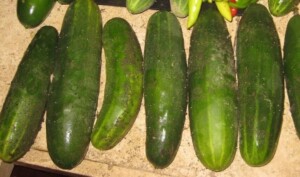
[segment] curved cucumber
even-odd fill
[[[53,7],[56,1],[54,0],[18,0],[17,3],[17,16],[22,25],[26,28],[32,28],[37,26],[43,22],[49,14]]]
[[[179,146],[182,134],[185,117],[187,101],[186,78],[187,80],[187,66],[181,27],[175,15],[169,12],[157,12],[151,16],[148,22],[146,35],[144,59],[144,93],[146,117],[146,154],[149,161],[157,168],[163,168],[169,165],[175,157]]]
[[[0,159],[7,162],[14,162],[23,156],[30,148],[41,126],[42,119],[44,114],[50,80],[50,76],[53,70],[56,49],[58,37],[58,33],[56,29],[50,26],[43,26],[37,33],[28,47],[24,55],[13,79],[7,96],[4,103],[0,116]]]
[[[105,24],[103,32],[103,43],[106,59],[106,84],[103,104],[92,133],[91,139],[93,146],[101,150],[105,150],[113,148],[116,144],[120,142],[130,129],[132,126],[140,109],[143,93],[143,58],[140,45],[135,33],[128,22],[121,18],[113,18]]]
[[[126,0],[126,6],[128,11],[133,14],[137,14],[143,12],[147,10],[154,4],[155,0]]]
[[[279,38],[273,20],[266,7],[259,4],[251,4],[245,11],[240,22],[237,33],[237,46],[236,50],[237,60],[238,92],[240,124],[240,152],[245,162],[252,166],[261,166],[267,164],[273,157],[275,153],[280,133],[282,121],[284,95],[283,72],[280,43]]]
[[[213,171],[221,171],[228,167],[232,162],[236,152],[238,128],[237,125],[237,113],[236,84],[234,62],[233,50],[230,38],[228,38],[229,34],[224,20],[216,8],[211,7],[203,10],[194,27],[191,38],[189,62],[188,72],[189,76],[189,112],[191,133],[195,151],[197,156],[204,166]]]
[[[299,32],[300,26],[300,15],[294,15],[289,21],[286,29],[284,47],[283,52],[284,50],[284,70],[286,82],[288,97],[289,97],[290,105],[292,116],[298,137],[300,138],[300,84],[300,80],[298,79],[300,76],[300,61],[299,63],[300,55],[300,36]]]
[[[47,140],[48,150],[51,158],[58,167],[66,169],[70,169],[79,164],[84,157],[88,147],[95,116],[99,92],[101,52],[101,34],[102,30],[100,10],[93,0],[77,0],[69,6],[63,21],[58,47],[58,61],[55,68],[53,82],[51,86],[49,101],[47,112],[46,127]]]
[[[299,0],[268,0],[268,4],[269,10],[271,14],[278,17],[279,16],[283,16],[294,10],[296,7],[297,9],[297,5],[299,2]]]

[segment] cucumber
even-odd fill
[[[283,57],[284,65],[284,75],[285,75],[287,91],[290,104],[290,109],[296,130],[297,135],[300,139],[300,111],[299,113],[300,107],[300,89],[300,82],[298,78],[299,78],[300,74],[300,62],[299,64],[300,53],[299,48],[300,50],[300,35],[298,31],[299,31],[300,27],[300,15],[296,15],[291,18],[290,19],[287,26],[285,36],[284,49],[283,47],[284,55],[284,59]]]
[[[149,9],[155,2],[155,0],[126,0],[126,7],[129,12],[133,14],[136,14],[141,13]]]
[[[278,17],[283,16],[296,9],[299,2],[299,0],[268,0],[268,5],[270,13],[274,16]]]
[[[54,6],[54,5],[56,1],[54,0],[18,0],[17,3],[17,15],[18,19],[25,28],[32,28],[36,27],[42,23],[46,18],[49,14]]]
[[[48,88],[50,84],[50,76],[53,70],[56,49],[58,37],[58,32],[54,27],[48,26],[43,26],[36,34],[29,45],[19,65],[10,87],[0,115],[0,159],[6,162],[13,162],[24,156],[33,144],[37,134],[40,129],[45,109],[48,92]]]
[[[73,2],[75,1],[73,0],[57,0],[59,3],[63,5],[72,3]]]
[[[135,33],[128,22],[121,18],[113,18],[105,24],[103,32],[103,46],[106,58],[106,81],[104,99],[103,104],[92,132],[91,141],[93,146],[101,150],[107,150],[112,148],[119,143],[131,128],[135,120],[140,109],[143,93],[143,58],[140,45]]]
[[[229,1],[228,1],[230,6],[236,8],[240,9],[244,9],[246,8],[251,4],[257,3],[258,0],[236,0],[235,2]]]
[[[99,91],[100,79],[101,51],[101,42],[102,26],[100,10],[93,0],[75,0],[68,8],[64,18],[58,44],[58,61],[54,70],[53,79],[50,89],[49,102],[47,110],[46,129],[47,145],[50,157],[57,166],[64,169],[71,169],[80,163],[85,156],[89,144],[96,111]]]
[[[209,169],[215,171],[221,171],[227,168],[232,162],[236,152],[238,128],[237,109],[237,88],[235,76],[235,65],[232,44],[230,38],[228,38],[229,34],[226,24],[223,18],[215,7],[211,6],[203,9],[193,29],[191,37],[188,71],[189,95],[189,109],[190,127],[194,148],[197,156],[204,166]]]
[[[188,16],[188,0],[169,0],[171,9],[171,12],[175,14],[178,17],[183,18],[187,16]]]
[[[237,44],[236,49],[237,65],[238,87],[238,104],[240,123],[240,152],[245,162],[252,166],[262,166],[268,163],[273,157],[276,151],[278,141],[280,134],[282,123],[284,96],[283,70],[280,44],[278,35],[272,18],[266,7],[260,4],[251,4],[245,11],[240,21],[237,33]]]
[[[176,155],[181,139],[185,118],[187,103],[187,69],[186,58],[181,27],[175,15],[169,12],[158,11],[150,17],[147,26],[144,56],[144,95],[146,118],[146,155],[149,162],[153,164],[157,168],[165,168],[172,162]]]

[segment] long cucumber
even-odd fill
[[[113,18],[106,23],[103,30],[103,46],[106,58],[106,81],[104,99],[102,107],[92,133],[92,144],[97,148],[101,150],[106,150],[112,148],[123,139],[132,126],[140,109],[143,93],[143,58],[140,45],[135,33],[128,22],[121,18]]]
[[[44,114],[48,92],[48,88],[50,84],[50,76],[54,67],[55,56],[58,38],[58,32],[54,27],[48,26],[44,26],[38,31],[28,47],[19,65],[16,73],[13,79],[7,96],[4,103],[0,116],[0,159],[7,162],[14,162],[23,156],[30,148],[34,142],[36,136],[41,127],[42,119]]]
[[[265,6],[258,4],[251,4],[245,11],[240,21],[237,33],[237,45],[236,49],[237,63],[238,89],[238,104],[240,123],[240,150],[242,157],[248,165],[257,166],[261,166],[267,164],[273,157],[275,153],[281,129],[284,98],[284,93],[283,70],[280,44],[279,39],[272,17]]]
[[[157,168],[165,168],[172,162],[176,155],[181,139],[185,117],[187,102],[187,69],[186,58],[181,27],[175,15],[169,12],[161,12],[159,11],[152,15],[148,22],[146,35],[144,59],[144,93],[146,117],[146,154],[149,161]]]
[[[235,67],[232,44],[230,38],[228,38],[229,34],[224,20],[218,11],[215,7],[208,7],[203,10],[196,23],[193,29],[191,39],[188,73],[189,77],[189,113],[191,133],[194,147],[197,156],[205,167],[214,171],[221,171],[227,168],[232,162],[235,156],[237,143],[238,126],[237,113],[237,85],[235,77]]]
[[[90,141],[90,137],[95,117],[99,92],[100,80],[101,48],[101,36],[102,30],[100,10],[93,0],[75,0],[68,8],[63,22],[58,45],[58,59],[53,75],[54,77],[50,92],[46,123],[47,146],[51,158],[58,167],[66,169],[71,169],[80,163],[85,156]]]

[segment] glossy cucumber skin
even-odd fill
[[[148,22],[146,35],[144,59],[144,94],[146,117],[146,155],[148,160],[157,168],[164,168],[171,164],[176,155],[180,142],[184,125],[187,102],[187,66],[182,33],[180,25],[175,15],[169,12],[157,12],[151,16]]]
[[[290,104],[290,109],[296,130],[297,136],[300,137],[300,81],[299,79],[300,75],[300,61],[299,63],[300,55],[300,36],[299,32],[300,26],[300,15],[294,15],[289,21],[286,29],[284,47],[283,52],[284,50],[284,59],[283,57],[284,65],[284,75],[285,75],[287,91]]]
[[[17,3],[17,16],[22,25],[26,28],[33,28],[37,26],[43,22],[49,14],[53,7],[56,1],[54,0],[18,0]]]
[[[121,18],[113,18],[106,23],[103,30],[103,46],[106,58],[106,81],[103,104],[96,123],[93,129],[91,141],[92,141],[93,146],[101,150],[105,150],[110,149],[117,145],[125,136],[132,126],[140,109],[143,93],[143,58],[140,45],[135,33],[128,22]]]
[[[283,109],[284,96],[283,70],[279,38],[273,20],[266,7],[258,4],[253,4],[246,9],[239,24],[237,35],[237,49],[236,47],[238,86],[238,104],[240,124],[240,152],[245,162],[252,166],[262,166],[268,163],[273,157],[275,153],[281,129]]]
[[[191,134],[194,147],[197,156],[204,166],[209,169],[215,171],[221,171],[227,168],[232,162],[235,156],[237,143],[238,126],[237,111],[237,85],[235,77],[235,67],[233,51],[231,40],[224,20],[215,7],[209,7],[202,11],[193,29],[191,38],[189,62],[188,68],[189,98],[189,113]]]
[[[126,5],[127,9],[130,13],[135,14],[141,13],[149,9],[155,2],[155,0],[126,0]]]
[[[46,125],[47,145],[50,157],[57,166],[64,169],[71,169],[80,163],[85,156],[89,143],[96,112],[99,91],[100,79],[101,51],[101,44],[102,26],[100,10],[93,0],[75,0],[68,8],[63,22],[58,45],[58,60],[54,70],[53,79],[50,89],[49,104],[48,102]]]
[[[49,26],[45,26],[40,29],[32,40],[25,53],[19,65],[10,87],[0,115],[0,159],[6,162],[14,162],[23,156],[30,148],[34,141],[37,134],[41,127],[42,120],[44,113],[48,92],[48,88],[50,84],[50,76],[53,70],[56,49],[58,37],[58,31],[53,27]]]
[[[277,17],[286,15],[287,14],[297,8],[297,4],[299,3],[299,0],[268,0],[268,5],[270,13],[274,16],[278,16]]]
[[[187,15],[188,17],[188,0],[169,0],[170,2],[171,12],[175,14],[175,16],[182,18],[186,17]]]

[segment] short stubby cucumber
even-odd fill
[[[235,156],[236,151],[238,130],[237,107],[237,88],[235,66],[232,43],[225,22],[223,18],[215,7],[210,6],[202,11],[193,29],[191,37],[190,52],[188,69],[189,101],[189,113],[191,134],[194,147],[197,156],[204,166],[209,169],[215,171],[221,171],[227,168],[232,162]]]
[[[18,19],[25,28],[33,28],[39,25],[44,21],[51,11],[56,1],[57,0],[18,0],[17,3],[17,15]]]
[[[240,149],[241,155],[245,162],[252,166],[262,166],[268,163],[273,157],[276,151],[281,129],[283,112],[284,94],[283,69],[280,44],[278,35],[272,18],[266,7],[260,4],[251,4],[245,11],[240,21],[237,33],[236,53],[237,61],[238,91],[238,104],[240,127]]]
[[[290,109],[298,137],[300,137],[300,79],[299,81],[300,73],[300,36],[299,32],[300,26],[300,15],[294,15],[289,21],[286,29],[284,47],[283,52],[284,50],[284,59],[283,57],[284,65],[284,75],[285,75],[287,91],[290,104]]]
[[[89,145],[92,128],[94,123],[98,99],[100,80],[101,50],[101,42],[102,26],[100,10],[93,0],[75,0],[68,8],[64,18],[58,44],[57,62],[54,70],[53,81],[50,88],[49,99],[47,110],[46,129],[47,145],[50,156],[53,161],[58,167],[66,169],[71,169],[80,163],[84,158]]]
[[[40,128],[45,110],[46,102],[48,95],[48,88],[50,84],[50,76],[54,67],[55,56],[58,37],[58,31],[53,27],[49,26],[45,26],[40,29],[32,40],[25,53],[19,65],[16,73],[13,79],[2,109],[0,116],[0,159],[6,162],[13,162],[25,155],[32,145]]]
[[[175,15],[169,12],[165,12],[159,11],[152,15],[149,20],[147,26],[144,56],[144,94],[146,118],[146,155],[148,160],[157,168],[165,168],[173,161],[176,155],[181,139],[185,118],[187,102],[187,71],[186,56],[184,48],[183,37],[181,27]]]
[[[178,17],[182,18],[188,16],[188,1],[190,0],[169,0],[170,4],[171,12],[175,14]]]
[[[143,93],[143,57],[140,45],[135,33],[129,23],[125,20],[121,18],[113,18],[106,23],[103,30],[103,45],[106,61],[106,79],[104,96],[104,100],[97,120],[93,130],[91,139],[93,146],[101,150],[105,150],[110,149],[117,145],[125,136],[132,126],[140,109]]]

